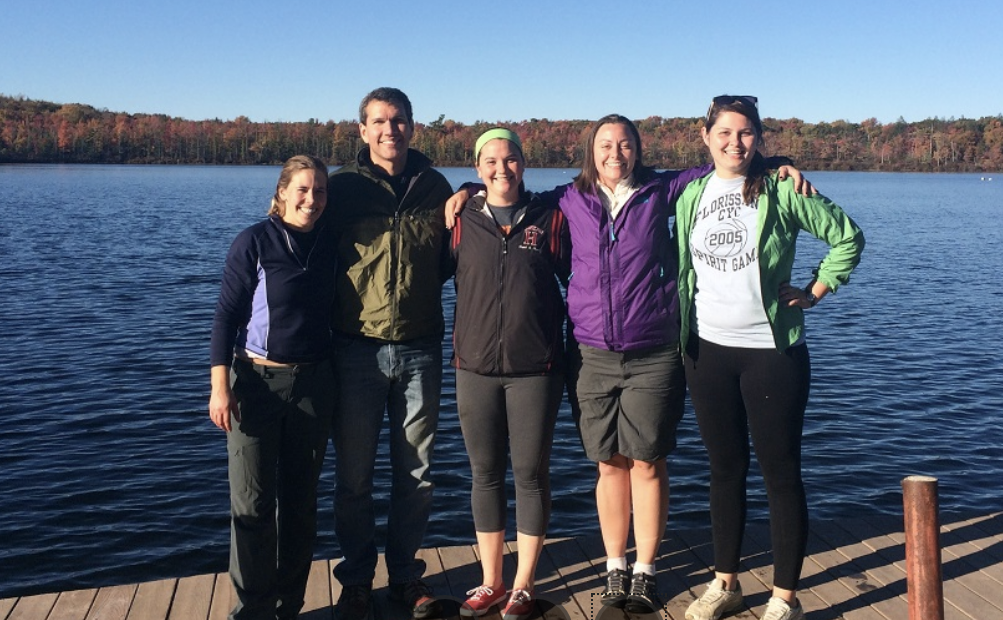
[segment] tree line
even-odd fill
[[[0,163],[224,164],[229,165],[279,164],[296,153],[315,154],[335,166],[351,161],[362,144],[356,121],[252,122],[246,117],[195,121],[158,114],[132,114],[102,110],[84,104],[61,104],[0,95]],[[802,169],[816,170],[916,171],[927,172],[987,172],[1003,170],[1003,115],[978,119],[932,119],[910,123],[901,120],[883,124],[872,118],[856,124],[844,121],[809,123],[796,119],[764,119],[766,154],[786,154]],[[514,129],[522,138],[528,167],[580,167],[584,143],[592,121],[533,119],[516,122],[463,124],[441,117],[429,124],[416,123],[412,146],[427,154],[439,166],[472,166],[472,145],[482,131],[497,124]],[[644,163],[657,168],[684,168],[708,162],[710,157],[700,138],[701,118],[665,118],[654,116],[636,121],[643,141]]]

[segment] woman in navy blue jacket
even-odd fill
[[[318,221],[326,205],[327,169],[319,159],[297,155],[286,162],[279,177],[268,218],[240,232],[227,255],[211,336],[211,376],[210,419],[227,434],[231,511],[230,574],[238,600],[229,617],[233,620],[295,618],[303,604],[316,533],[316,489],[325,452],[334,405],[330,323],[334,295],[335,247]]]

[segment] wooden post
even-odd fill
[[[944,609],[941,558],[939,543],[939,530],[937,478],[925,476],[909,476],[902,480],[904,514],[909,620],[944,620]]]

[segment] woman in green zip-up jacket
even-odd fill
[[[807,504],[801,476],[801,436],[810,383],[810,361],[804,333],[804,311],[848,281],[865,245],[861,230],[840,208],[822,195],[797,195],[792,184],[768,175],[758,148],[762,143],[762,126],[755,97],[723,96],[715,98],[701,132],[715,162],[715,173],[689,184],[676,205],[680,262],[678,286],[681,311],[681,340],[688,386],[711,467],[711,511],[716,573],[704,594],[687,609],[686,620],[715,620],[744,606],[737,576],[746,510],[746,476],[750,464],[749,435],[767,486],[774,560],[774,590],[762,618],[766,620],[799,620],[805,616],[796,596],[808,532]],[[831,249],[802,287],[791,284],[796,241],[801,229],[826,242]]]

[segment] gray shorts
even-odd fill
[[[677,344],[627,352],[616,352],[580,345],[569,351],[569,387],[577,401],[573,411],[587,457],[596,462],[608,460],[617,454],[636,460],[653,461],[665,458],[676,447],[676,430],[683,413],[686,387],[684,369]]]

